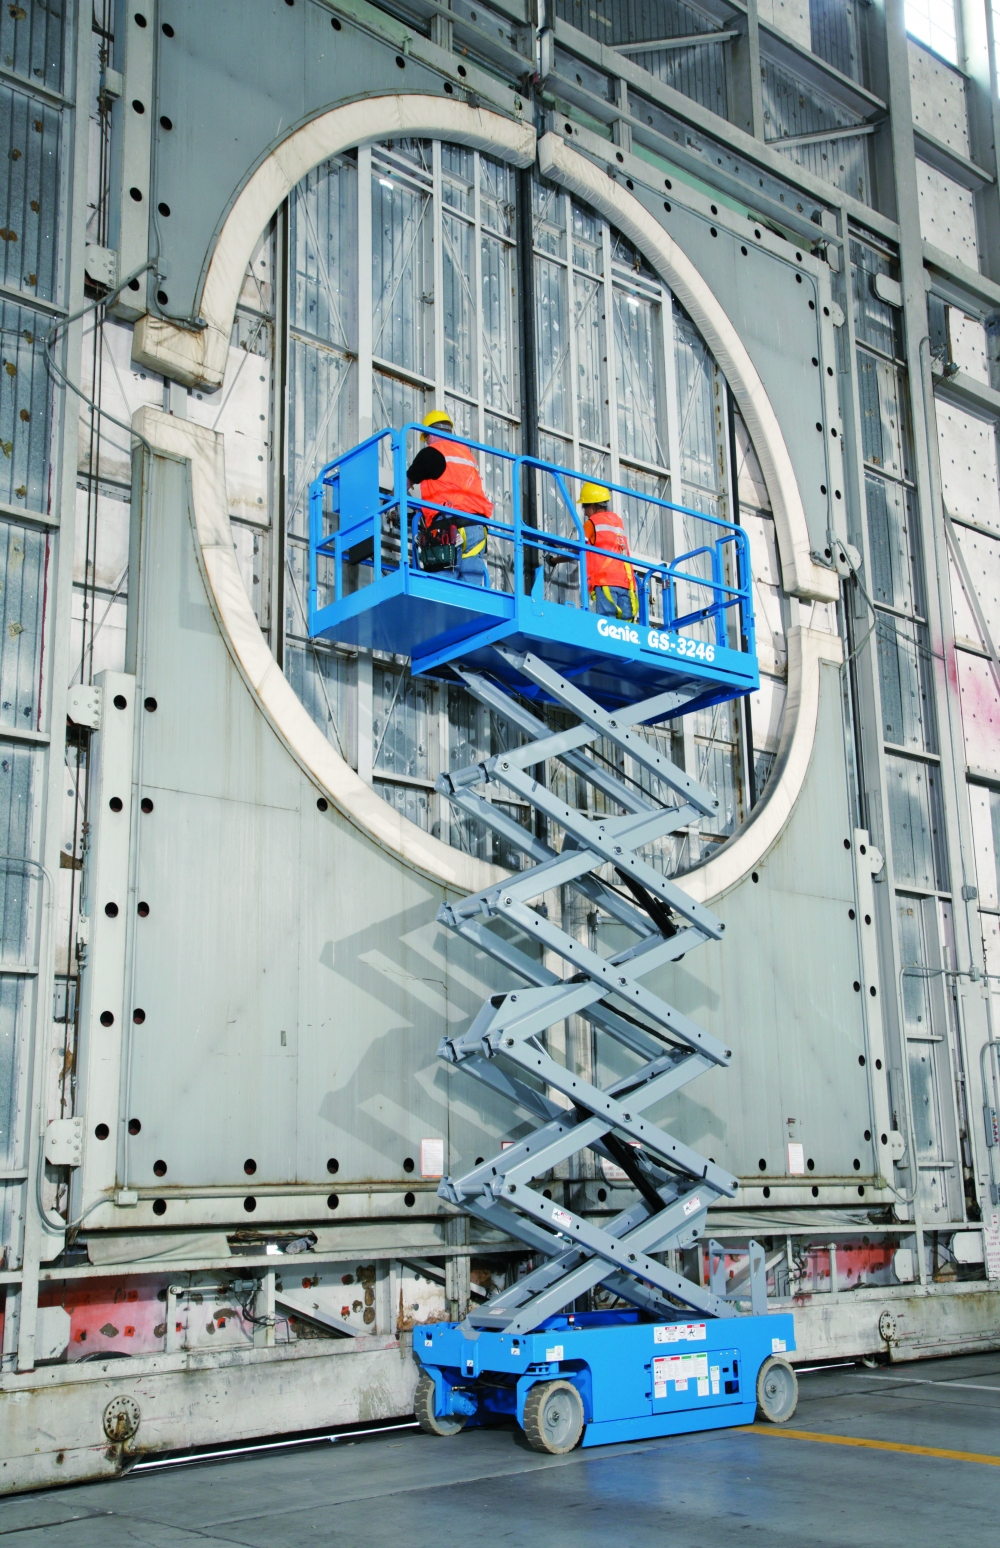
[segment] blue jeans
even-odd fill
[[[623,619],[633,621],[633,602],[632,593],[625,587],[597,587],[590,594],[592,608],[598,615]]]
[[[489,584],[487,568],[485,559],[481,556],[470,558],[462,558],[454,568],[440,572],[444,575],[460,580],[467,584],[488,588]]]

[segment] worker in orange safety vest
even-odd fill
[[[422,497],[472,517],[491,517],[493,506],[484,491],[476,459],[472,449],[458,441],[433,436],[429,433],[433,426],[452,433],[454,421],[444,410],[431,410],[424,418],[424,444],[407,470],[407,485],[419,484]],[[418,535],[421,567],[429,571],[485,588],[489,583],[486,565],[487,529],[482,523],[457,521],[453,515],[426,508],[421,513]]]
[[[617,557],[588,553],[586,557],[586,576],[591,608],[601,615],[634,621],[638,618],[638,599],[633,567],[625,561],[630,553],[623,521],[610,507],[611,494],[605,486],[586,481],[581,488],[580,502],[584,513],[584,533],[588,543]]]

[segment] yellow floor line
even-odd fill
[[[855,1437],[777,1427],[767,1424],[738,1427],[741,1434],[771,1435],[809,1441],[954,1460],[1000,1467],[1000,1456]]]

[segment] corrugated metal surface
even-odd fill
[[[877,618],[876,631],[884,736],[887,742],[924,751],[936,751],[930,660],[929,634],[925,626],[880,613]]]
[[[856,333],[859,343],[867,344],[885,354],[898,358],[903,355],[902,336],[902,314],[878,298],[871,287],[874,275],[883,274],[898,280],[899,274],[898,265],[877,250],[853,238],[850,243],[852,297],[854,308]]]
[[[40,705],[43,608],[49,541],[45,533],[8,523],[0,523],[0,726],[39,729]]]
[[[922,613],[921,597],[918,580],[916,511],[912,510],[912,494],[903,487],[869,474],[865,482],[871,564],[871,589],[874,600],[905,611]]]
[[[5,84],[0,85],[0,278],[15,290],[23,289],[48,300],[54,300],[57,274],[57,234],[59,209],[59,155],[61,115],[58,109],[41,103],[24,92]]]
[[[762,87],[766,138],[781,150],[781,139],[860,123],[860,117],[762,54]],[[810,142],[789,147],[785,153],[797,164],[863,202],[870,202],[870,184],[868,166],[867,137]]]
[[[48,511],[50,491],[48,465],[51,419],[51,389],[44,356],[44,339],[51,320],[10,301],[0,303],[0,502],[42,512]]]
[[[910,442],[906,399],[899,373],[893,365],[862,350],[858,352],[858,390],[860,403],[863,455],[865,460],[898,477],[912,477],[908,450]]]
[[[19,1057],[26,983],[24,978],[0,974],[0,1165],[8,1168],[18,1165],[21,1136],[17,1126]]]
[[[814,52],[845,75],[856,80],[860,79],[858,52],[856,8],[853,0],[810,0],[811,47]]]
[[[557,0],[556,14],[576,28],[604,44],[621,45],[677,37],[718,30],[702,11],[674,0],[653,4],[640,0],[618,0],[596,7],[587,0]],[[661,81],[725,117],[726,107],[725,45],[708,44],[703,46],[627,55]]]
[[[21,0],[16,4],[4,4],[0,9],[0,60],[5,68],[33,83],[37,81],[51,90],[60,91],[63,85],[66,7],[65,0]]]
[[[16,856],[31,856],[37,815],[36,811],[40,748],[0,740],[0,855],[16,858],[0,861],[0,970],[6,966],[31,967],[34,962],[30,925],[39,882],[32,870],[18,864]]]
[[[943,836],[940,806],[940,774],[935,765],[890,754],[886,759],[886,781],[892,854],[897,884],[937,890],[947,888],[947,871],[943,850]]]
[[[682,93],[722,117],[727,117],[726,45],[717,43],[626,55],[664,84]],[[706,29],[693,27],[692,32]]]

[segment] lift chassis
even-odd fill
[[[721,941],[726,924],[655,864],[659,841],[692,832],[719,812],[716,794],[671,760],[662,724],[752,691],[758,680],[745,533],[712,517],[705,541],[667,565],[631,560],[639,579],[635,626],[595,617],[588,607],[585,542],[524,525],[518,496],[520,473],[551,477],[568,512],[574,509],[567,481],[582,477],[532,459],[510,458],[515,495],[511,522],[490,522],[494,541],[514,546],[505,590],[425,575],[408,510],[404,472],[406,428],[391,435],[394,487],[380,490],[378,437],[325,468],[311,490],[310,631],[409,652],[415,671],[459,680],[490,713],[506,751],[440,777],[437,788],[466,817],[491,829],[524,860],[508,877],[439,910],[439,922],[516,977],[519,986],[490,997],[465,1033],[443,1038],[438,1056],[514,1105],[522,1137],[439,1186],[441,1199],[523,1244],[530,1255],[527,1273],[456,1323],[414,1328],[414,1352],[421,1365],[415,1410],[423,1428],[441,1436],[500,1415],[515,1416],[533,1447],[544,1451],[745,1423],[759,1405],[772,1420],[789,1417],[795,1405],[793,1317],[767,1315],[764,1251],[751,1241],[747,1270],[729,1281],[723,1249],[709,1242],[707,1285],[702,1244],[709,1205],[738,1193],[738,1179],[665,1128],[659,1114],[694,1078],[729,1065],[732,1050],[662,997],[651,978],[703,944]],[[617,948],[605,955],[549,917],[551,900],[574,892],[615,930]],[[603,1218],[568,1207],[576,1184],[602,1174],[633,1189],[626,1207]],[[544,575],[551,558],[579,567],[579,607],[547,596]],[[589,1052],[574,1058],[557,1056],[580,1023],[589,1031]],[[700,1268],[697,1281],[680,1272],[679,1254],[695,1247]],[[544,820],[525,827],[507,805],[532,809]],[[351,575],[353,562],[373,573],[366,586]],[[705,518],[653,499],[686,521]],[[384,536],[394,521],[400,538],[394,550]],[[338,525],[326,530],[327,495]]]
[[[440,921],[523,977],[528,987],[491,997],[464,1036],[444,1038],[438,1055],[510,1099],[541,1122],[530,1134],[461,1177],[443,1180],[441,1197],[526,1243],[540,1261],[522,1280],[470,1313],[464,1324],[416,1327],[413,1348],[422,1368],[416,1411],[423,1428],[442,1434],[504,1414],[515,1417],[536,1449],[562,1452],[582,1438],[585,1445],[748,1423],[759,1405],[770,1418],[785,1419],[795,1408],[795,1376],[785,1357],[795,1347],[792,1316],[767,1316],[763,1250],[753,1242],[743,1292],[752,1314],[736,1316],[739,1290],[727,1287],[725,1253],[711,1241],[707,1287],[679,1275],[663,1256],[701,1243],[709,1203],[736,1192],[737,1180],[646,1115],[701,1073],[729,1063],[731,1052],[646,985],[648,975],[706,942],[721,939],[725,925],[651,864],[642,847],[716,811],[715,795],[672,762],[638,727],[683,707],[685,692],[678,687],[629,707],[606,711],[538,657],[504,652],[505,678],[519,673],[536,693],[575,716],[577,724],[555,734],[496,678],[463,671],[468,689],[528,740],[514,750],[442,778],[440,787],[460,809],[498,829],[534,863],[496,887],[441,909]],[[604,1226],[562,1206],[538,1181],[585,1148],[635,1186],[639,1199]],[[542,897],[558,886],[572,886],[636,937],[634,944],[606,959],[548,920]],[[605,1086],[554,1058],[541,1034],[574,1013],[600,1034],[607,1063],[634,1067]],[[490,779],[543,812],[565,835],[558,854],[473,790]],[[597,793],[581,812],[535,779],[531,771],[557,757]],[[583,1296],[600,1287],[629,1309],[572,1310]],[[622,779],[627,757],[646,780]],[[532,943],[531,955],[510,938],[515,931]],[[513,927],[500,936],[490,925],[498,919]],[[563,978],[545,963],[562,960]]]

